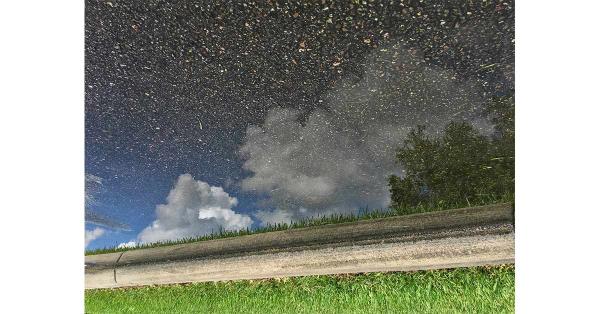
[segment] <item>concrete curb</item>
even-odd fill
[[[97,255],[85,256],[86,268],[85,272],[86,288],[105,288],[138,285],[217,280],[244,279],[360,271],[412,270],[502,263],[514,261],[514,222],[513,207],[510,203],[449,210],[435,212],[279,231],[223,239]],[[244,268],[249,263],[260,263],[271,265],[269,269],[256,270],[261,267]],[[310,266],[299,257],[309,251],[314,262]],[[334,261],[333,255],[342,254],[355,256]],[[354,254],[343,247],[350,248],[362,254]],[[436,255],[445,256],[445,260],[436,260]],[[383,244],[388,245],[385,250],[380,251]],[[414,250],[413,255],[403,253]],[[426,246],[435,247],[431,252]],[[220,267],[219,263],[230,267]],[[418,242],[419,247],[412,247]],[[446,239],[463,239],[459,241]]]

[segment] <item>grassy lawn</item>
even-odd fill
[[[513,313],[515,300],[514,293],[515,279],[514,266],[463,268],[451,270],[423,271],[404,273],[381,273],[335,276],[313,276],[283,279],[244,281],[237,281],[120,289],[106,289],[86,291],[85,296],[86,313]]]

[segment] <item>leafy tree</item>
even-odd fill
[[[388,178],[392,201],[391,206],[400,210],[422,205],[432,206],[481,204],[508,194],[514,194],[514,102],[512,97],[496,98],[488,105],[488,114],[495,127],[495,133],[490,137],[479,134],[470,124],[463,122],[452,122],[446,127],[442,136],[435,138],[427,135],[424,127],[420,126],[410,132],[403,146],[397,152],[397,161],[405,168],[403,177],[393,175]]]

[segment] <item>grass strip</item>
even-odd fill
[[[515,301],[514,291],[515,283],[514,265],[462,268],[449,270],[321,276],[311,276],[279,279],[235,281],[129,288],[89,290],[85,293],[86,313],[513,313]]]

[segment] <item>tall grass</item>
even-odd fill
[[[489,267],[460,268],[451,270],[424,271],[401,273],[378,273],[347,275],[313,276],[265,280],[248,280],[130,288],[89,290],[85,292],[85,313],[513,313],[515,304],[515,285],[514,266]]]

